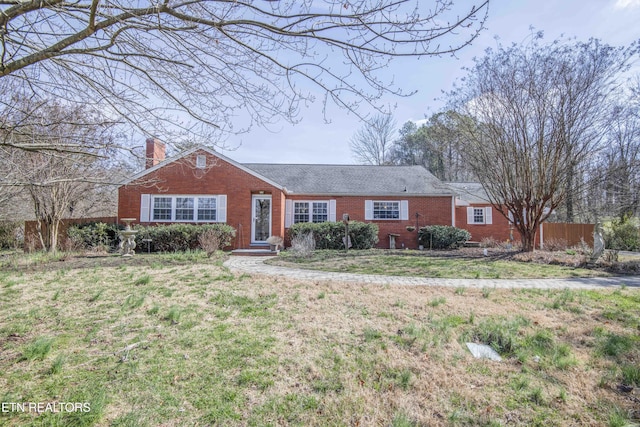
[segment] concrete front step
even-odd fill
[[[231,255],[240,256],[276,256],[279,251],[273,251],[267,248],[261,248],[259,249],[238,249],[232,250]]]

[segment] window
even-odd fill
[[[394,202],[383,202],[373,201],[373,219],[400,219],[400,203],[396,201]]]
[[[328,202],[313,202],[312,222],[317,223],[324,222],[328,221]]]
[[[216,197],[198,197],[198,210],[197,221],[216,221]]]
[[[196,168],[199,169],[204,169],[206,166],[206,156],[204,155],[197,155],[196,160]]]
[[[484,219],[484,209],[482,208],[474,208],[473,211],[473,223],[479,223],[483,224],[485,222]]]
[[[170,222],[174,221],[179,222],[226,222],[226,195],[218,195],[216,196],[151,196],[152,202],[152,211],[149,220],[154,221]],[[144,218],[144,205],[141,208],[141,218]]]
[[[153,205],[153,220],[172,220],[172,197],[155,197]]]
[[[289,228],[296,223],[314,223],[331,222],[336,221],[336,200],[303,201],[285,200],[285,228]]]
[[[294,202],[293,223],[305,222],[312,222],[316,223],[328,221],[328,202],[308,202]]]
[[[309,222],[309,202],[294,202],[294,223],[305,222]]]
[[[365,200],[365,220],[398,220],[405,221],[409,219],[409,200],[389,201],[385,201]]]
[[[176,197],[176,215],[175,217],[176,221],[192,221],[194,217],[194,197]]]
[[[492,207],[467,207],[467,224],[492,224]]]

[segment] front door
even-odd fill
[[[266,244],[266,240],[271,236],[271,195],[252,195],[252,235],[251,244]]]

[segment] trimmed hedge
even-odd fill
[[[206,224],[202,225],[186,224],[170,224],[172,225],[144,226],[139,226],[134,227],[138,232],[135,238],[138,251],[147,251],[147,243],[141,241],[144,239],[151,239],[152,252],[175,252],[199,249],[201,247],[199,241],[200,235],[209,230],[213,231],[217,234],[222,247],[229,246],[236,234],[236,230],[232,227],[226,224]]]
[[[458,248],[471,239],[471,234],[466,230],[451,226],[434,225],[430,226],[420,227],[418,235],[419,243],[426,248],[439,249],[447,249]]]
[[[151,252],[174,252],[200,249],[199,236],[209,230],[213,230],[217,235],[223,247],[231,244],[236,232],[234,228],[226,224],[206,224],[202,225],[186,224],[173,224],[169,225],[147,226],[136,225],[133,229],[138,230],[135,239],[138,252],[147,251],[147,243],[141,240],[146,239],[151,239]],[[114,251],[118,249],[120,242],[119,231],[125,228],[121,225],[100,223],[90,223],[70,227],[68,231],[69,237],[76,243],[86,249],[91,249],[103,247]]]
[[[345,225],[341,222],[324,222],[320,223],[297,223],[289,228],[289,236],[291,240],[297,236],[312,232],[316,243],[316,249],[330,249],[334,250],[345,249],[343,239],[345,231]],[[375,224],[353,221],[349,223],[349,233],[352,245],[352,249],[372,249],[378,242],[378,226]]]

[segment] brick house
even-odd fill
[[[239,163],[208,148],[193,148],[172,159],[165,159],[164,143],[150,138],[147,142],[147,160],[146,169],[133,176],[119,187],[118,218],[136,218],[138,223],[146,225],[181,222],[192,223],[226,223],[237,229],[237,235],[232,247],[245,249],[265,247],[267,238],[273,235],[286,237],[286,231],[293,223],[302,222],[341,221],[345,213],[353,220],[376,223],[379,227],[379,248],[389,248],[393,239],[396,248],[417,248],[417,231],[407,231],[407,226],[452,225],[470,230],[475,241],[491,233],[508,234],[508,222],[483,206],[483,218],[478,214],[469,215],[462,207],[463,200],[453,186],[443,183],[421,166],[376,166],[269,164]]]
[[[521,236],[517,229],[513,227],[513,223],[499,212],[489,201],[486,193],[481,184],[477,183],[447,183],[450,188],[455,192],[456,196],[455,208],[456,226],[467,230],[471,233],[473,241],[480,241],[484,238],[491,238],[499,242],[505,242],[508,240],[520,241]],[[540,247],[543,233],[543,224],[541,224],[535,242],[536,246]],[[509,218],[513,218],[510,213]]]

